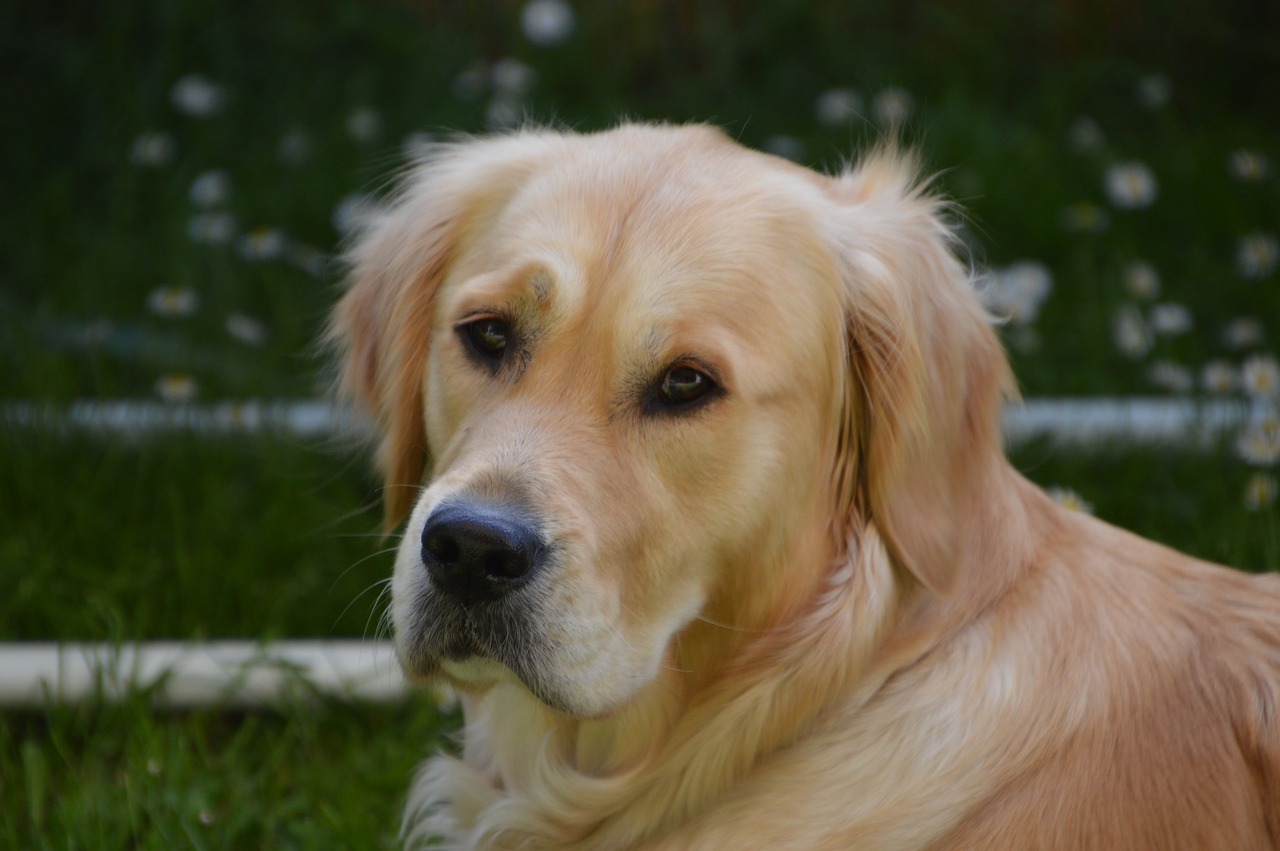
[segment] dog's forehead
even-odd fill
[[[626,316],[676,320],[692,315],[717,315],[751,325],[753,310],[788,313],[817,307],[814,280],[831,276],[830,255],[821,242],[815,220],[815,200],[820,194],[800,169],[716,137],[710,143],[656,150],[644,147],[589,144],[539,171],[511,200],[495,222],[499,253],[512,258],[512,265],[543,264],[550,274],[534,277],[539,286],[550,286],[561,308],[573,312],[610,309]]]

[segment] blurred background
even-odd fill
[[[322,397],[328,387],[314,342],[341,284],[340,245],[419,147],[460,132],[500,131],[528,121],[590,131],[625,119],[711,122],[748,144],[829,171],[897,128],[964,211],[961,228],[1027,397],[1161,396],[1236,403],[1254,412],[1247,426],[1205,451],[1107,446],[1085,454],[1040,442],[1016,449],[1014,463],[1065,502],[1207,558],[1261,571],[1280,568],[1276,467],[1280,457],[1280,271],[1280,5],[1264,0],[995,0],[626,2],[334,0],[105,2],[63,0],[0,8],[1,84],[11,128],[0,137],[0,406],[31,402],[57,411],[79,400],[145,399],[171,406]],[[377,637],[392,541],[378,537],[378,484],[358,448],[332,439],[128,433],[109,436],[19,424],[11,415],[0,419],[0,640],[51,640],[240,637]],[[151,713],[144,695],[133,701],[0,715],[0,846],[17,848],[390,847],[411,769],[453,721],[430,706],[301,705],[276,713]]]

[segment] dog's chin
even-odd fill
[[[438,664],[439,675],[455,687],[464,691],[473,691],[484,690],[503,683],[525,685],[509,667],[495,660],[475,655],[457,659],[443,658]]]
[[[509,686],[526,694],[529,698],[558,713],[578,720],[601,720],[614,715],[626,707],[634,695],[613,695],[596,688],[558,681],[555,677],[542,675],[532,665],[510,664],[479,654],[450,654],[410,660],[401,653],[401,665],[409,681],[422,687],[442,681],[462,693],[479,695],[501,686]]]

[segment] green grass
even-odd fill
[[[1114,446],[1092,451],[1052,446],[1049,442],[1038,442],[1011,452],[1011,460],[1028,478],[1046,488],[1067,488],[1079,495],[1099,518],[1203,559],[1253,572],[1280,571],[1280,518],[1274,510],[1248,511],[1241,507],[1241,497],[1249,473],[1223,449],[1202,453],[1171,449]]]
[[[538,78],[519,106],[535,119],[590,130],[627,118],[714,121],[751,146],[789,137],[804,162],[828,169],[883,133],[870,104],[888,86],[908,91],[915,105],[903,134],[920,145],[943,190],[962,202],[976,261],[995,266],[1030,258],[1049,268],[1055,285],[1034,325],[1006,329],[1026,395],[1163,393],[1147,377],[1153,362],[1170,361],[1196,372],[1207,360],[1275,356],[1280,330],[1278,275],[1248,281],[1235,270],[1236,241],[1246,232],[1280,233],[1280,39],[1280,11],[1263,4],[1193,0],[1021,6],[966,0],[882,4],[786,1],[578,5],[577,30],[562,47],[538,48],[520,33],[520,1],[297,0],[265,4],[192,0],[116,4],[69,0],[0,9],[0,39],[12,128],[0,137],[0,184],[7,191],[0,237],[0,399],[154,398],[162,375],[190,375],[202,400],[315,396],[325,384],[312,344],[337,291],[338,269],[243,259],[236,247],[192,243],[190,184],[205,171],[226,169],[238,235],[266,226],[331,259],[340,247],[332,212],[344,196],[385,191],[410,132],[483,131],[490,99],[455,96],[458,75],[508,57],[528,64]],[[377,484],[354,448],[273,438],[106,440],[0,430],[0,640],[375,636],[391,543],[378,537]],[[412,767],[452,722],[418,701],[393,706],[301,705],[270,713],[153,713],[140,696],[120,706],[51,707],[45,712],[0,714],[0,848],[292,848],[387,847]],[[1087,456],[1038,444],[1015,452],[1015,462],[1039,483],[1073,488],[1104,518],[1203,557],[1255,570],[1280,570],[1280,522],[1274,505],[1248,512],[1241,495],[1253,470],[1227,444],[1203,455],[1131,449]],[[1117,352],[1109,326],[1128,296],[1122,269],[1139,258],[1160,270],[1163,300],[1185,305],[1195,326],[1134,359]],[[1107,168],[1128,159],[1144,162],[1160,182],[1157,203],[1137,212],[1112,208],[1102,189]],[[202,74],[225,91],[223,110],[200,120],[174,110],[170,87],[185,74]],[[816,97],[842,86],[863,98],[862,118],[827,127],[815,118]],[[160,168],[130,164],[130,146],[147,131],[168,133],[175,156]],[[191,316],[166,319],[146,307],[159,287],[184,287],[200,302]],[[1097,234],[1064,232],[1063,208],[1084,201],[1107,211],[1111,225]],[[1234,181],[1225,162],[1241,148],[1269,158],[1272,170],[1260,183]],[[1243,349],[1224,345],[1221,330],[1240,315],[1259,321],[1264,339]],[[1155,110],[1138,106],[1133,89],[1152,73],[1169,80],[1171,100]],[[375,109],[383,127],[375,141],[356,142],[345,126],[359,108]],[[1067,143],[1068,128],[1082,115],[1097,123],[1102,142],[1085,153]],[[298,130],[310,139],[310,159],[288,166],[276,154],[282,138]],[[252,316],[268,334],[247,344],[225,330],[230,315]]]
[[[172,436],[131,443],[0,431],[0,517],[0,571],[15,580],[0,603],[0,640],[252,637],[374,637],[382,582],[390,573],[392,541],[381,537],[376,486],[353,447],[300,444],[286,439],[240,440]]]
[[[8,713],[0,726],[0,783],[5,799],[0,814],[0,846],[27,851],[39,849],[211,849],[391,848],[399,822],[399,811],[417,762],[435,747],[446,721],[433,708],[412,703],[374,708],[342,705],[301,705],[276,713],[235,714],[212,709],[182,714],[156,714],[140,697],[120,705],[59,708],[40,714]]]

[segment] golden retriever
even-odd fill
[[[389,529],[406,522],[394,568],[391,615],[399,658],[411,680],[448,682],[460,692],[466,719],[459,753],[426,761],[408,800],[404,841],[453,848],[660,849],[1268,849],[1280,847],[1280,576],[1252,577],[1190,558],[1055,504],[1007,463],[999,436],[1002,401],[1016,392],[1009,365],[954,247],[945,207],[920,181],[912,158],[889,145],[833,177],[745,148],[709,127],[628,125],[590,135],[534,129],[436,147],[351,246],[352,282],[331,321],[345,391],[379,423]]]

